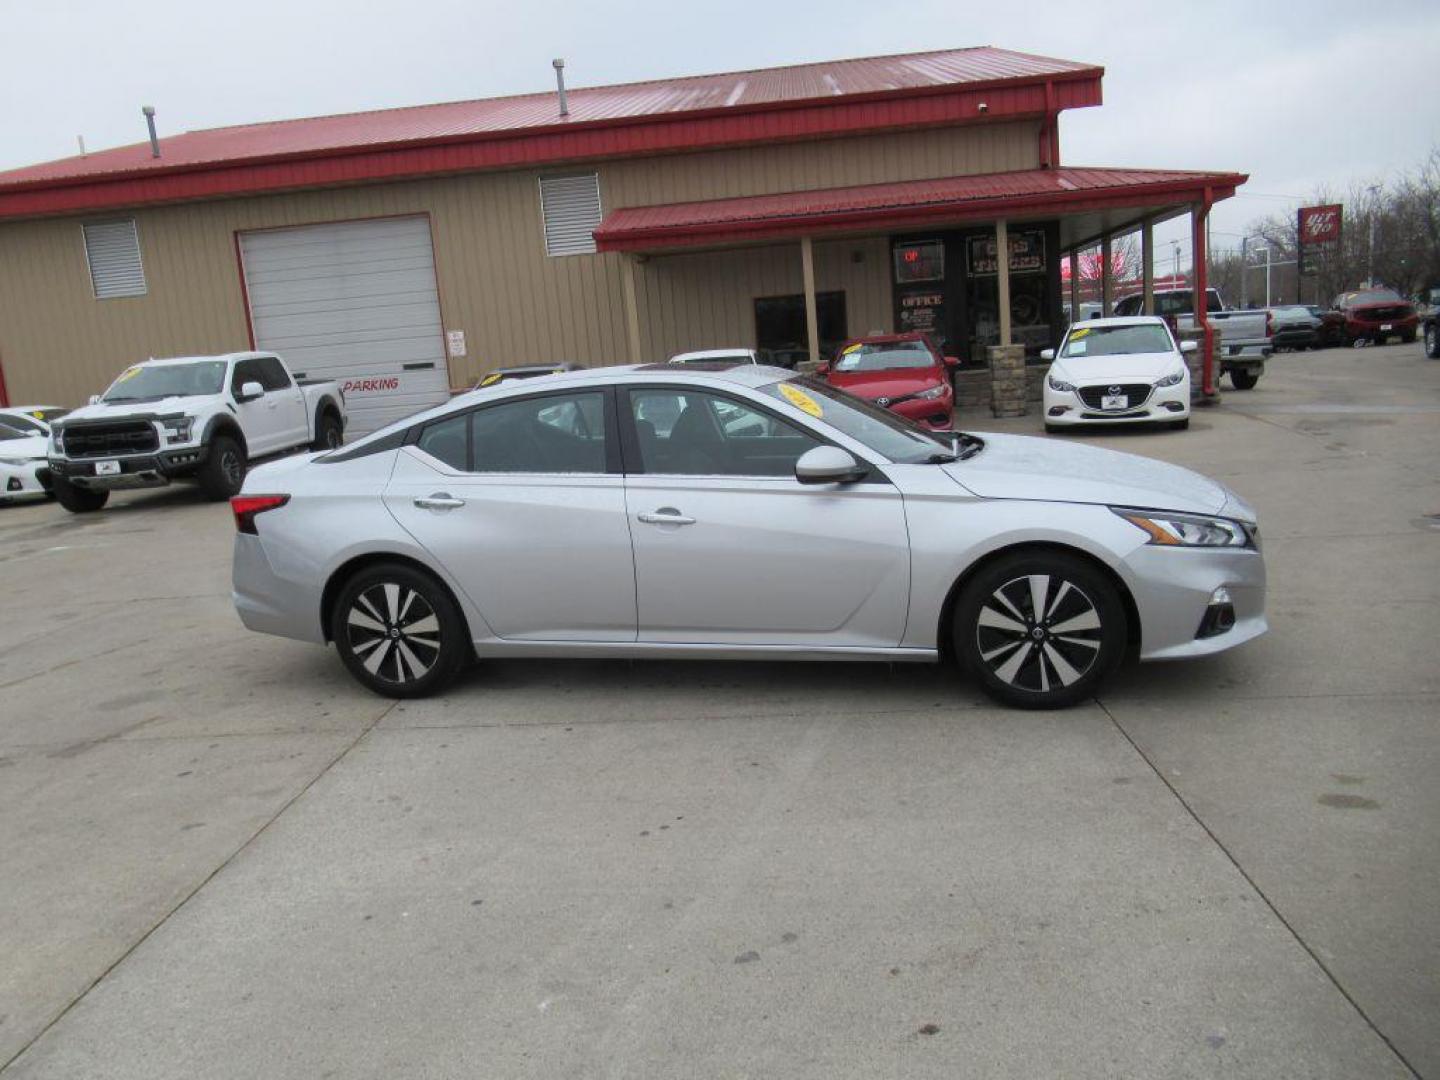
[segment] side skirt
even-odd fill
[[[604,642],[504,640],[490,638],[474,641],[475,654],[480,657],[520,656],[558,658],[694,659],[730,660],[935,662],[940,658],[937,650],[926,648],[816,647],[780,645],[761,645],[686,643]]]

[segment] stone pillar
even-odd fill
[[[991,379],[991,401],[992,415],[996,417],[1016,417],[1026,415],[1028,411],[1025,358],[1023,345],[1007,345],[991,346],[987,350]]]
[[[1176,337],[1179,342],[1193,341],[1198,346],[1194,351],[1185,355],[1186,364],[1190,374],[1192,405],[1203,400],[1218,400],[1218,393],[1211,399],[1205,399],[1203,393],[1203,372],[1205,357],[1205,331],[1193,327],[1176,330]],[[1218,356],[1213,361],[1218,372]]]

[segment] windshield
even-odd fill
[[[109,403],[159,400],[166,397],[219,394],[222,388],[227,364],[223,359],[185,364],[169,364],[132,367],[122,374],[103,395],[102,401]]]
[[[1174,346],[1168,330],[1164,325],[1153,323],[1123,326],[1080,327],[1070,331],[1059,356],[1066,359],[1089,357],[1157,353],[1174,351]]]
[[[1343,306],[1370,303],[1402,303],[1402,298],[1392,290],[1382,289],[1349,292],[1342,296],[1337,306]]]
[[[903,417],[813,378],[805,376],[796,379],[767,385],[759,389],[770,396],[787,402],[830,425],[893,462],[912,464],[954,460],[955,455],[950,439],[940,434],[929,433]]]
[[[37,433],[31,432],[23,431],[11,426],[4,420],[0,418],[0,440],[5,440],[22,439],[32,437]]]
[[[855,372],[934,367],[936,363],[935,357],[926,345],[919,341],[865,344],[851,344],[843,350],[832,369],[838,372]]]

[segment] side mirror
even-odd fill
[[[1192,353],[1198,350],[1198,342],[1191,340],[1185,340],[1180,343],[1180,351],[1185,354]]]
[[[803,484],[851,483],[864,478],[869,471],[848,452],[835,446],[819,446],[808,451],[797,460],[795,468],[796,479]]]
[[[1055,358],[1055,350],[1052,348],[1047,348],[1040,351],[1040,358],[1045,361],[1053,361]]]
[[[251,380],[242,384],[238,393],[235,395],[238,402],[247,402],[262,397],[264,393],[262,384],[257,381]]]

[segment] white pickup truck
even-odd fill
[[[279,357],[270,353],[247,352],[222,355],[153,360],[127,368],[104,393],[52,425],[48,458],[49,478],[60,505],[77,514],[103,508],[112,490],[163,486],[178,478],[195,478],[206,496],[217,501],[239,493],[249,461],[304,449],[322,450],[342,444],[346,417],[343,394],[336,382],[296,382]]]
[[[1274,324],[1268,309],[1237,310],[1226,307],[1217,289],[1207,289],[1207,318],[1218,336],[1217,355],[1221,375],[1228,373],[1235,388],[1241,390],[1253,389],[1263,372],[1265,359],[1273,353]],[[1177,329],[1193,329],[1193,292],[1187,288],[1155,291],[1155,313]],[[1118,317],[1143,314],[1143,294],[1132,294],[1117,300],[1114,312]]]

